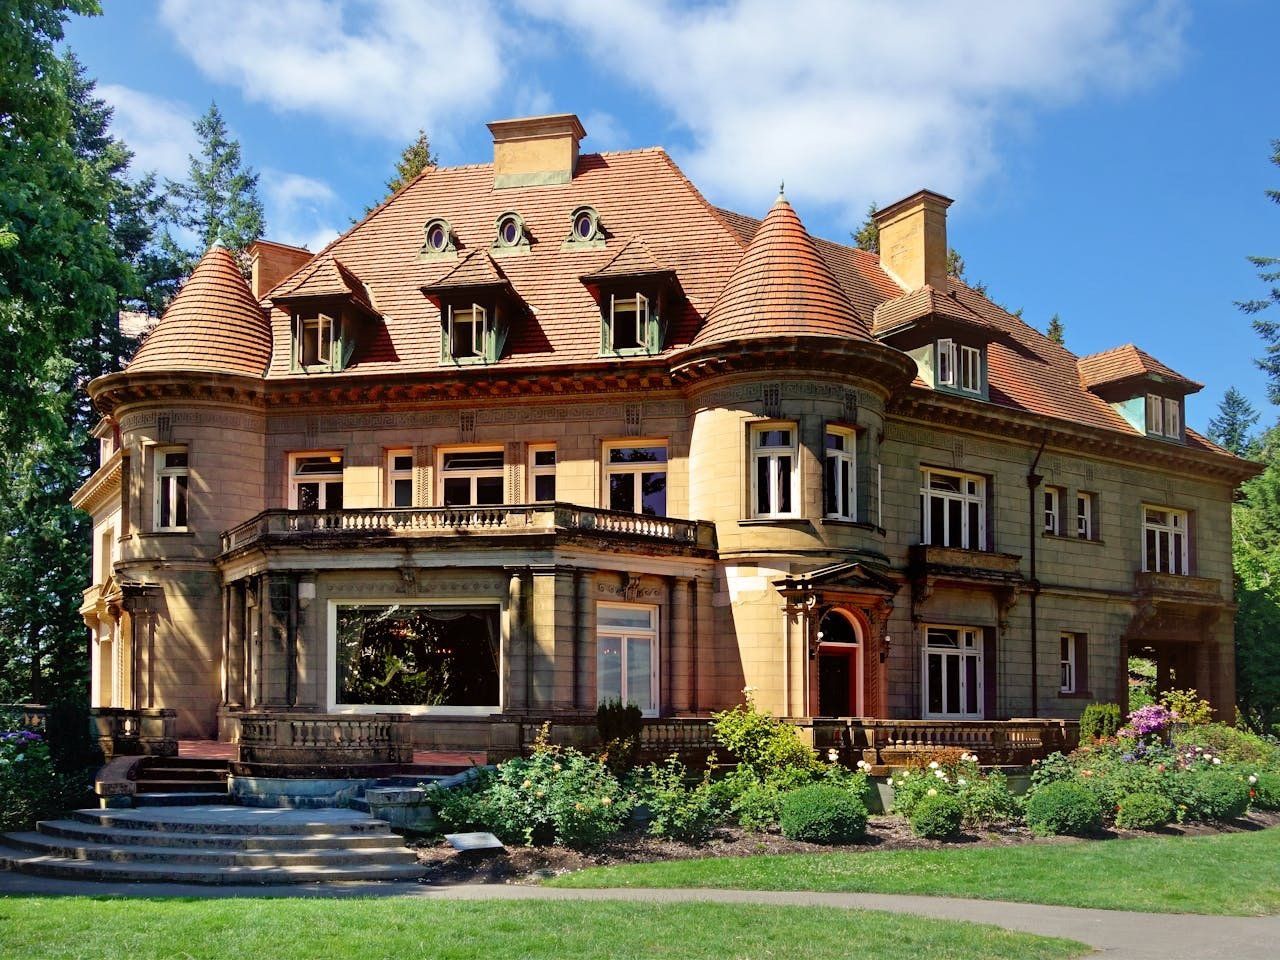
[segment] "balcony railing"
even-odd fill
[[[814,746],[824,756],[829,749],[835,749],[847,760],[861,758],[875,766],[892,766],[923,757],[938,749],[960,749],[977,755],[982,764],[1024,765],[1051,753],[1073,749],[1078,738],[1078,724],[1074,721],[1050,719],[1019,719],[998,721],[976,720],[905,720],[848,718],[811,720]]]
[[[222,534],[222,552],[240,549],[267,540],[284,541],[330,537],[443,537],[502,534],[520,535],[575,534],[601,535],[703,549],[715,549],[714,526],[707,522],[642,515],[560,503],[549,504],[464,507],[365,508],[317,511],[269,510]]]
[[[1221,579],[1195,577],[1155,572],[1138,572],[1135,576],[1135,590],[1139,595],[1186,601],[1208,603],[1223,603]]]
[[[1017,555],[979,550],[971,550],[927,544],[917,544],[909,547],[909,561],[911,568],[921,574],[953,574],[981,579],[1012,580],[1021,579],[1020,567],[1021,557]]]

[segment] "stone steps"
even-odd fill
[[[185,791],[174,792],[139,792],[134,797],[134,805],[140,807],[187,806],[200,804],[209,805],[226,805],[230,800],[228,792]]]
[[[224,805],[76,811],[68,819],[40,822],[36,830],[0,836],[0,862],[17,872],[71,879],[218,884],[279,884],[330,881],[419,879],[424,872],[413,852],[382,822],[345,809],[303,810],[245,808]]]
[[[228,802],[228,787],[229,765],[227,760],[206,760],[177,757],[164,757],[147,759],[137,773],[134,803],[138,806],[166,806],[200,804],[224,804]]]

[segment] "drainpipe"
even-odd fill
[[[1029,499],[1029,538],[1030,544],[1029,563],[1030,611],[1031,702],[1031,717],[1038,717],[1039,711],[1038,682],[1038,626],[1037,603],[1040,586],[1037,576],[1036,560],[1039,529],[1036,522],[1037,516],[1037,491],[1044,478],[1036,471],[1047,441],[1047,430],[1042,435],[1039,447],[1026,477]]]

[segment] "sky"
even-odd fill
[[[1280,253],[1280,209],[1263,191],[1280,188],[1280,169],[1269,161],[1280,123],[1274,36],[1280,35],[1280,5],[1268,0],[919,0],[908,5],[881,0],[745,0],[680,4],[664,0],[267,0],[104,0],[104,16],[72,21],[66,37],[115,109],[115,130],[136,152],[135,168],[181,178],[195,144],[191,123],[215,100],[260,180],[270,239],[319,248],[381,197],[398,153],[424,128],[445,166],[491,160],[490,120],[554,112],[576,112],[587,130],[584,152],[663,145],[711,201],[757,217],[765,214],[781,183],[811,233],[845,242],[873,201],[883,206],[924,186],[953,198],[948,239],[964,258],[968,280],[985,282],[992,297],[1040,328],[1059,313],[1070,349],[1082,355],[1132,341],[1206,388],[1188,399],[1188,424],[1203,430],[1227,387],[1238,386],[1271,423],[1280,412],[1266,401],[1265,378],[1253,362],[1263,345],[1234,302],[1266,294],[1247,256]]]

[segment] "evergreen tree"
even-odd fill
[[[1280,659],[1280,480],[1280,460],[1274,455],[1280,445],[1280,429],[1274,427],[1260,445],[1267,463],[1265,472],[1244,484],[1240,500],[1233,508],[1233,558],[1235,567],[1237,700],[1242,719],[1256,731],[1273,734],[1280,725],[1280,672],[1275,668]]]
[[[258,173],[243,163],[240,143],[231,136],[216,103],[211,103],[209,110],[193,124],[200,146],[200,153],[189,157],[189,174],[186,182],[166,181],[166,191],[169,197],[169,218],[180,234],[178,238],[167,232],[163,242],[163,250],[182,264],[184,275],[190,272],[196,262],[216,241],[239,255],[264,233],[263,205],[258,193]],[[190,238],[187,246],[182,245],[183,235]]]
[[[432,150],[430,140],[424,130],[419,129],[417,139],[403,151],[395,166],[395,175],[386,182],[388,196],[392,195],[418,176],[425,169],[438,163],[437,157]]]
[[[1217,415],[1208,422],[1208,435],[1212,440],[1238,456],[1251,456],[1255,451],[1250,432],[1259,419],[1259,414],[1245,396],[1234,387],[1229,387],[1219,405]]]
[[[878,206],[873,201],[868,208],[865,220],[856,232],[851,234],[855,246],[860,249],[879,254],[879,231],[875,221],[875,217],[878,211]]]
[[[1257,255],[1248,258],[1258,272],[1259,279],[1269,287],[1265,297],[1237,302],[1237,306],[1246,313],[1254,316],[1253,326],[1266,345],[1264,358],[1255,362],[1269,376],[1268,397],[1272,403],[1280,403],[1280,321],[1264,318],[1261,314],[1272,306],[1280,302],[1280,257]],[[1280,138],[1271,142],[1272,153],[1271,162],[1280,167]],[[1280,190],[1268,189],[1264,193],[1272,202],[1280,203]]]
[[[1046,335],[1049,340],[1059,345],[1065,345],[1065,330],[1058,314],[1055,313],[1051,318],[1046,331]]]

